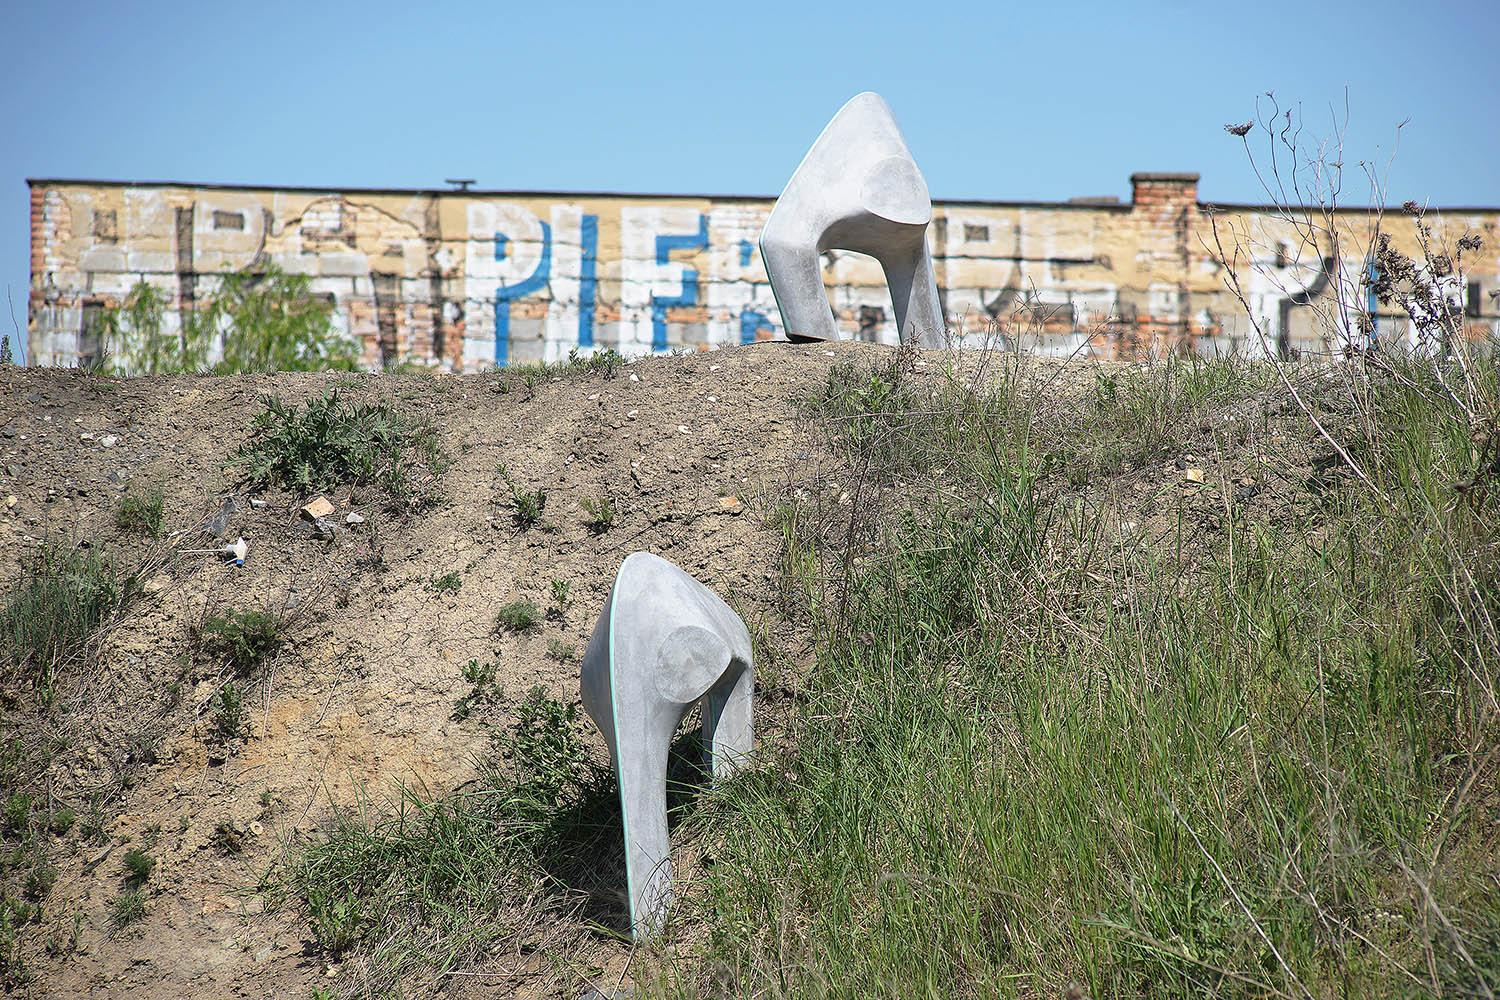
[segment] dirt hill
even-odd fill
[[[557,654],[582,649],[622,558],[646,549],[676,562],[724,595],[757,628],[771,605],[779,543],[761,513],[801,443],[794,403],[837,359],[867,355],[875,349],[853,344],[830,347],[763,346],[520,381],[513,374],[454,377],[301,375],[112,379],[59,370],[0,369],[0,546],[0,579],[13,580],[39,544],[84,542],[130,565],[147,564],[143,593],[107,635],[92,673],[65,685],[59,710],[37,715],[12,696],[8,737],[46,754],[49,799],[98,812],[94,838],[76,833],[56,859],[59,876],[25,952],[40,996],[305,996],[327,971],[295,914],[264,914],[253,887],[287,834],[326,823],[331,807],[383,796],[399,781],[439,793],[471,778],[481,728],[453,711],[469,688],[460,671],[469,660],[498,661],[497,686],[512,699],[538,684],[563,701],[577,698],[577,665]],[[334,493],[333,540],[316,539],[292,493],[239,491],[227,462],[246,440],[265,393],[300,402],[338,386],[355,395],[389,397],[430,419],[451,459],[436,505],[401,519]],[[286,613],[294,623],[266,678],[247,692],[249,735],[228,753],[210,740],[208,703],[220,679],[191,663],[193,628],[209,614],[249,607]],[[146,842],[157,861],[146,917],[123,932],[112,932],[109,907],[122,889],[122,856]],[[120,532],[114,518],[121,495],[157,485],[165,497],[166,542],[149,543]],[[496,609],[520,598],[552,612],[534,634],[496,634]],[[244,567],[198,551],[222,544],[200,529],[234,500],[224,537],[249,544]],[[501,464],[520,490],[546,492],[540,525],[517,526]],[[582,502],[608,496],[617,512],[607,531],[591,525]],[[623,949],[602,943],[604,965]],[[553,581],[568,594],[559,609]]]

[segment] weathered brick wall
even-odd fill
[[[137,281],[151,282],[174,304],[169,324],[213,291],[219,274],[273,263],[311,278],[314,291],[331,297],[337,329],[359,341],[368,366],[407,361],[464,369],[565,357],[570,350],[611,347],[629,354],[733,344],[783,335],[756,241],[773,202],[763,198],[351,190],[346,191],[39,180],[31,182],[31,283],[28,327],[34,362],[67,365],[96,356],[100,348],[90,331],[100,309],[120,301]],[[1161,344],[1255,354],[1263,349],[1247,314],[1226,289],[1218,249],[1231,261],[1265,337],[1298,349],[1327,349],[1311,301],[1358,290],[1328,282],[1321,249],[1279,214],[1249,205],[1210,210],[1198,202],[1196,174],[1136,174],[1131,203],[937,203],[929,237],[950,324],[970,342],[1017,337],[1046,352],[1119,354]],[[897,335],[881,270],[870,258],[834,251],[825,260],[826,285],[839,324],[852,335],[894,344]],[[1436,211],[1451,240],[1471,229],[1485,240],[1462,289],[1475,333],[1497,332],[1495,290],[1500,287],[1500,209]],[[1348,274],[1363,273],[1369,213],[1348,212],[1333,219]],[[1380,336],[1407,336],[1406,321],[1389,314],[1378,321]],[[1020,303],[1042,304],[1047,320],[1037,325],[1038,308],[1026,308],[1024,324],[1013,319]],[[1387,224],[1410,250],[1409,224]]]

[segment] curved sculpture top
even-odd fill
[[[665,791],[668,746],[682,717],[696,703],[703,701],[703,740],[716,781],[737,769],[752,749],[753,661],[749,634],[743,622],[721,598],[675,565],[648,552],[635,552],[622,562],[609,598],[591,636],[580,671],[583,706],[605,736],[617,772],[624,829],[629,900],[633,933],[646,935],[658,929],[672,898]]]
[[[901,341],[933,347],[942,345],[946,326],[925,234],[933,213],[928,189],[886,102],[877,94],[865,91],[848,101],[827,125],[803,159],[774,206],[760,239],[761,252],[788,338],[794,341],[835,340],[839,335],[826,297],[818,254],[835,247],[875,256],[885,271]]]

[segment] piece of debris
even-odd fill
[[[228,529],[229,523],[233,515],[239,512],[239,507],[235,496],[229,496],[224,502],[219,513],[203,525],[203,531],[212,537],[221,539],[225,537]]]
[[[7,496],[5,500],[5,505],[7,509],[12,509],[17,506],[18,500],[16,496],[12,494]]]
[[[1186,481],[1202,485],[1205,481],[1205,472],[1200,468],[1193,467],[1185,470],[1182,476]]]
[[[349,512],[345,518],[345,524],[352,525],[363,524],[367,520],[361,515],[354,512]]]
[[[263,509],[267,507],[267,501],[259,498],[250,498],[248,502],[252,509]]]
[[[730,495],[719,497],[718,503],[719,509],[723,512],[731,514],[738,514],[742,512],[744,505],[738,496]]]
[[[312,534],[315,539],[322,541],[330,541],[334,538],[336,530],[333,524],[324,517],[319,517],[312,520]]]
[[[302,516],[308,520],[315,522],[332,514],[335,509],[333,505],[325,496],[319,495],[302,507],[301,512]]]

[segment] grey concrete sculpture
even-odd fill
[[[876,257],[885,272],[901,341],[942,347],[945,323],[925,234],[933,213],[928,189],[885,100],[873,92],[864,92],[848,101],[827,125],[800,164],[774,206],[760,239],[762,256],[789,340],[836,340],[839,336],[824,287],[818,256],[827,249],[853,250]]]
[[[716,594],[670,562],[647,552],[634,552],[622,562],[608,601],[590,638],[580,672],[583,706],[604,734],[616,770],[623,820],[632,933],[642,937],[658,930],[672,899],[666,807],[667,748],[683,715],[701,700],[703,741],[715,781],[734,772],[752,749],[753,664],[750,637],[742,620]]]

